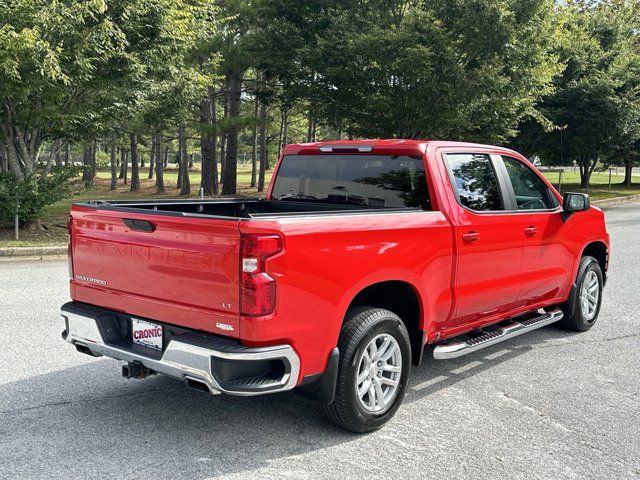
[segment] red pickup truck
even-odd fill
[[[72,302],[63,305],[64,339],[82,353],[124,360],[123,376],[140,379],[157,372],[180,379],[191,387],[214,393],[256,395],[293,389],[320,402],[331,420],[355,432],[373,431],[391,418],[400,406],[408,384],[411,366],[420,364],[427,343],[437,361],[460,356],[557,321],[576,331],[588,330],[598,318],[610,249],[602,211],[590,205],[587,195],[568,192],[563,198],[522,155],[507,149],[476,144],[407,140],[372,140],[296,144],[287,146],[277,165],[265,199],[118,201],[95,201],[73,204],[69,221],[69,265]]]

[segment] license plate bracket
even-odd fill
[[[141,345],[161,352],[163,345],[163,327],[162,325],[135,318],[131,318],[132,336],[132,340],[134,344]]]

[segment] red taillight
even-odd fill
[[[248,316],[263,316],[271,314],[275,310],[276,292],[275,280],[266,273],[265,265],[266,259],[282,251],[282,242],[280,237],[276,235],[243,235],[241,239],[241,314]]]
[[[72,253],[72,240],[73,222],[73,218],[70,214],[67,222],[68,236],[69,234],[68,245],[68,269],[70,278],[73,279],[74,277],[73,266]]]

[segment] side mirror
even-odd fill
[[[589,210],[590,204],[589,195],[582,193],[566,193],[563,198],[563,207],[565,220],[573,213]]]

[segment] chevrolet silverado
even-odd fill
[[[371,140],[296,144],[285,147],[264,199],[237,198],[216,200],[94,201],[73,203],[69,219],[69,261],[71,301],[62,307],[63,338],[82,353],[123,360],[122,374],[128,378],[143,378],[157,373],[172,376],[199,390],[236,395],[254,395],[293,390],[318,401],[333,423],[354,432],[367,432],[380,427],[396,413],[406,392],[411,368],[421,363],[426,344],[436,360],[453,359],[555,322],[578,332],[591,329],[599,314],[610,249],[602,211],[591,205],[586,194],[568,193],[563,196],[521,155],[509,149],[468,143],[407,140]]]

